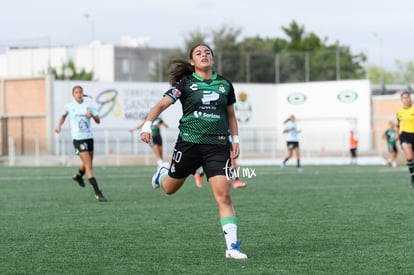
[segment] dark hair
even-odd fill
[[[200,43],[195,45],[190,49],[189,54],[189,59],[192,59],[192,55],[195,48],[199,46],[203,46],[207,47],[210,51],[213,57],[214,57],[214,54],[210,46],[209,46],[204,43]]]
[[[79,85],[77,85],[73,87],[72,90],[72,95],[74,93],[75,89],[80,88],[82,91],[83,93],[83,87]]]
[[[401,97],[405,94],[410,95],[410,92],[406,91],[404,91],[400,94],[400,98]]]
[[[184,77],[190,75],[194,72],[194,67],[188,62],[183,60],[175,59],[177,60],[172,60],[170,63],[170,69],[169,73],[170,77],[170,81],[171,85],[173,85],[179,81]]]
[[[171,85],[173,85],[179,81],[186,76],[191,75],[194,71],[194,67],[187,61],[186,61],[179,59],[175,59],[170,62],[170,71],[169,69],[170,81]],[[195,45],[190,49],[189,54],[189,58],[191,61],[193,53],[193,52],[195,48],[199,46],[203,46],[207,47],[210,51],[213,57],[214,57],[213,50],[212,52],[211,47],[203,43],[200,43]]]
[[[72,90],[72,95],[74,93],[75,89],[79,88],[83,91],[81,92],[85,92],[83,90],[83,87],[79,85],[77,85],[73,87]],[[92,97],[86,94],[83,94],[83,97],[87,97],[92,99]]]

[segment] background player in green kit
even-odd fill
[[[395,169],[397,169],[398,168],[396,159],[398,154],[397,144],[397,140],[396,139],[397,135],[396,131],[395,124],[393,121],[389,121],[389,128],[384,132],[384,136],[383,136],[387,143],[387,148],[390,155],[390,156],[387,160],[387,166],[391,166]]]
[[[98,201],[103,202],[107,201],[98,186],[97,180],[95,179],[93,171],[93,166],[94,144],[93,135],[91,127],[91,117],[96,123],[100,124],[100,119],[97,111],[90,101],[84,100],[83,88],[80,86],[75,86],[72,90],[72,95],[74,100],[66,105],[62,115],[55,130],[57,134],[61,132],[61,127],[65,121],[65,120],[68,115],[70,119],[71,133],[75,152],[80,158],[82,162],[79,169],[78,173],[71,178],[78,183],[81,187],[85,187],[85,184],[83,180],[83,175],[86,174],[89,182],[93,188],[95,193],[95,197]]]
[[[190,174],[194,174],[197,169],[202,166],[209,182],[219,209],[220,221],[223,230],[227,248],[225,254],[225,258],[246,259],[247,255],[238,248],[240,243],[237,239],[237,219],[232,205],[231,194],[231,186],[226,169],[231,167],[230,159],[239,157],[239,142],[237,121],[233,105],[236,101],[233,85],[230,81],[213,71],[214,59],[212,50],[209,46],[203,44],[194,46],[190,51],[189,56],[190,62],[176,60],[172,62],[171,79],[172,87],[165,93],[163,97],[151,110],[148,115],[147,120],[142,127],[141,140],[147,143],[151,141],[151,124],[163,111],[180,99],[183,113],[179,125],[179,135],[173,153],[171,164],[166,163],[161,166],[154,175],[152,183],[154,188],[162,187],[167,194],[172,194],[178,191]],[[232,138],[230,144],[230,134]]]
[[[151,128],[152,134],[152,139],[150,143],[150,145],[152,148],[155,156],[157,160],[157,166],[161,166],[163,162],[163,144],[162,137],[160,132],[160,128],[161,126],[168,127],[168,125],[159,117],[152,122]],[[133,132],[136,130],[140,129],[144,125],[144,121],[134,128],[130,129],[129,132]]]

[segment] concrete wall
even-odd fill
[[[46,127],[47,121],[47,117],[46,112],[48,108],[46,105],[47,99],[47,84],[45,78],[29,78],[25,79],[5,79],[1,80],[0,101],[0,113],[1,117],[0,126],[2,133],[0,137],[0,141],[1,155],[7,154],[8,137],[13,137],[16,147],[16,154],[33,153],[37,142],[40,150],[44,152],[47,151],[48,136]]]

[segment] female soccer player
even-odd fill
[[[174,66],[171,72],[171,88],[165,92],[163,98],[152,108],[142,129],[141,140],[147,143],[151,141],[151,124],[163,111],[178,100],[181,101],[183,114],[180,120],[179,133],[170,164],[164,163],[153,176],[152,184],[154,188],[162,187],[166,194],[172,194],[178,191],[190,174],[194,174],[197,169],[202,166],[212,189],[213,194],[219,209],[220,220],[227,247],[224,257],[238,259],[246,259],[247,255],[238,248],[240,243],[237,239],[237,219],[232,205],[230,180],[226,177],[225,167],[229,167],[229,158],[237,158],[239,154],[239,148],[238,127],[233,104],[236,100],[233,86],[230,81],[213,71],[214,59],[213,53],[210,47],[204,44],[198,44],[191,49],[189,55],[190,62],[176,60],[172,62]],[[232,144],[228,139],[232,136]]]
[[[84,95],[82,86],[75,86],[72,90],[72,95],[74,100],[66,105],[63,113],[55,130],[57,134],[61,132],[61,127],[65,121],[65,120],[68,115],[70,119],[71,133],[76,154],[80,157],[82,163],[77,174],[73,175],[72,179],[78,183],[81,187],[85,187],[85,184],[83,180],[83,175],[86,174],[89,182],[93,188],[95,193],[95,197],[98,201],[103,202],[107,201],[98,186],[97,179],[94,177],[92,165],[93,167],[94,144],[93,135],[91,127],[91,118],[98,124],[101,122],[97,111],[91,103],[92,102],[84,100],[85,95]]]
[[[385,131],[383,136],[387,143],[387,148],[390,155],[388,159],[387,160],[387,166],[391,166],[395,169],[399,168],[398,167],[396,159],[398,154],[395,125],[394,121],[389,121],[389,126],[387,130]]]
[[[163,162],[163,146],[162,137],[160,132],[160,128],[161,126],[168,127],[168,126],[162,119],[158,117],[153,121],[151,126],[152,134],[152,139],[150,143],[150,145],[152,148],[155,156],[157,160],[157,166],[161,166]],[[133,132],[136,130],[141,129],[144,124],[144,122],[142,122],[134,128],[130,129],[129,132]]]
[[[289,116],[289,117],[284,123],[284,127],[283,132],[286,136],[286,138],[288,153],[283,162],[281,165],[281,169],[285,169],[286,163],[292,156],[294,150],[295,152],[297,161],[296,170],[297,172],[301,172],[304,170],[301,168],[300,157],[300,152],[299,145],[298,134],[300,131],[298,130],[296,120],[294,115],[293,114]]]
[[[352,130],[350,130],[349,141],[349,149],[351,157],[350,165],[351,164],[357,164],[357,158],[358,142],[358,137],[354,131]]]
[[[414,107],[412,106],[412,102],[410,92],[405,91],[400,94],[402,104],[402,108],[397,111],[397,134],[396,139],[400,140],[401,147],[405,155],[407,161],[407,165],[411,178],[411,185],[414,189],[414,165],[413,156],[414,134]]]

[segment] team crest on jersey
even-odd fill
[[[220,92],[225,93],[225,88],[223,84],[220,84],[218,89],[219,89]]]

